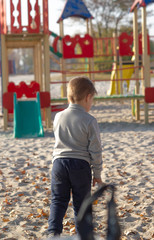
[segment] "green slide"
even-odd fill
[[[42,137],[45,135],[44,134],[41,117],[40,102],[39,92],[38,94],[37,92],[37,98],[33,100],[18,100],[15,92],[14,97],[14,137],[17,138],[29,138]]]

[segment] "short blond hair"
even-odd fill
[[[76,77],[70,80],[68,85],[67,92],[67,97],[70,102],[75,103],[82,100],[89,94],[93,95],[97,94],[97,92],[94,85],[90,79],[86,77],[82,76],[83,77]]]

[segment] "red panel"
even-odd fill
[[[13,110],[13,94],[15,93],[9,92],[5,92],[7,93],[3,93],[3,107],[8,110],[12,112]]]
[[[8,92],[15,92],[16,88],[16,84],[15,86],[14,82],[10,82],[8,85],[7,90],[8,88]]]
[[[148,103],[154,103],[154,87],[149,87],[145,88],[145,102]]]
[[[13,3],[13,0],[10,0],[11,10],[11,33],[20,33],[22,32],[21,19],[21,0],[18,0],[17,8],[18,14],[17,21],[19,25],[19,27],[15,26],[14,27],[15,18],[13,14],[15,10],[15,7]]]
[[[40,91],[40,87],[39,83],[38,83],[34,81],[32,81],[30,85],[28,85],[24,82],[20,82],[20,84],[18,85],[16,85],[12,82],[11,81],[8,85],[8,92],[16,92],[17,94],[17,98],[21,98],[24,94],[27,98],[32,98],[36,97],[36,92]]]
[[[12,93],[16,92],[17,94],[17,98],[21,98],[23,94],[20,88],[21,87],[16,85],[12,82],[11,81],[8,85],[8,92],[12,92]]]
[[[44,33],[49,33],[48,20],[48,0],[43,0],[43,25]]]
[[[61,106],[63,105],[51,105],[51,111],[54,112],[62,111],[66,108]]]
[[[122,56],[132,56],[134,54],[132,50],[133,38],[133,36],[131,35],[129,35],[125,32],[123,32],[119,37],[119,55]]]
[[[33,92],[39,92],[40,91],[40,87],[39,83],[38,83],[34,81],[33,80],[30,84],[30,88],[31,87]]]
[[[55,52],[56,54],[58,50],[57,48],[58,46],[58,41],[60,38],[58,35],[54,40],[53,44],[53,48]]]
[[[40,100],[41,108],[45,108],[50,107],[50,93],[48,92],[40,92]]]
[[[29,98],[35,98],[36,97],[36,93],[40,91],[40,87],[39,83],[38,83],[34,81],[33,81],[29,84],[31,85],[27,85],[27,89],[25,93],[26,97]]]
[[[86,34],[83,38],[78,35],[77,35],[73,38],[72,38],[68,35],[66,35],[63,39],[63,56],[65,59],[68,58],[74,58],[89,57],[87,58],[93,57],[94,53],[93,52],[93,39],[90,35]],[[80,45],[81,53],[79,53],[79,54],[75,52],[75,49],[78,43],[79,47]]]
[[[30,0],[28,0],[28,32],[31,33],[39,33],[40,27],[40,14],[39,9],[38,0],[36,0],[35,6],[34,7],[35,12],[35,16],[34,20],[30,14],[32,10],[32,6],[30,2]]]
[[[122,56],[130,56],[134,55],[134,52],[132,51],[133,45],[133,36],[131,35],[126,34],[128,33],[122,33],[119,37],[119,55]],[[139,34],[139,40],[138,38],[139,48],[139,54],[142,55],[142,34]],[[147,38],[148,46],[148,54],[150,54],[150,43],[149,34],[148,36],[148,40]]]
[[[142,55],[142,34],[139,34],[139,54]],[[148,34],[147,38],[148,50],[147,49],[148,52],[148,56],[150,53],[150,38]]]

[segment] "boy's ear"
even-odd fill
[[[88,101],[92,96],[90,93],[86,96],[86,101]]]
[[[89,94],[85,96],[85,101],[87,102],[89,98]]]

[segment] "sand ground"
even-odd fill
[[[102,151],[103,163],[102,179],[106,183],[113,183],[116,187],[116,194],[117,212],[122,231],[122,240],[149,240],[154,239],[154,217],[153,213],[154,203],[154,121],[152,118],[149,124],[145,125],[142,117],[141,121],[135,122],[131,115],[131,105],[129,101],[126,102],[114,102],[99,103],[92,107],[91,113],[98,119],[101,135],[103,153]],[[52,154],[54,143],[53,131],[45,129],[45,137],[32,139],[13,139],[13,129],[11,125],[6,132],[3,131],[2,118],[0,118],[0,215],[0,239],[14,239],[18,240],[35,239],[41,239],[48,226],[47,220],[48,220],[50,200],[50,175],[52,167]],[[105,239],[106,233],[107,209],[106,205],[110,195],[107,191],[98,201],[93,207],[94,213],[94,231],[101,239]],[[64,227],[63,236],[74,235],[74,223],[72,205],[71,200],[69,206],[64,222]]]

